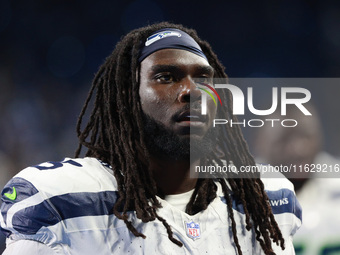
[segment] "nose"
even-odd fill
[[[188,78],[183,79],[179,86],[180,87],[180,91],[178,97],[178,101],[182,103],[187,103],[191,101],[192,102],[196,101],[196,100],[200,99],[201,95],[201,93],[200,91],[195,84],[195,83],[191,77],[186,77]]]

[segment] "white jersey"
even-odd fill
[[[2,203],[0,218],[1,228],[7,237],[7,248],[4,253],[13,255],[26,254],[100,255],[123,254],[215,254],[226,254],[235,255],[236,251],[226,204],[221,188],[218,184],[217,197],[211,202],[207,209],[194,215],[189,215],[166,201],[158,198],[163,206],[157,211],[159,215],[165,219],[171,227],[174,237],[183,243],[183,247],[178,246],[169,240],[166,229],[160,221],[156,220],[148,223],[144,223],[136,217],[134,212],[129,212],[129,218],[138,231],[144,234],[146,238],[136,237],[128,230],[124,222],[116,218],[111,212],[118,195],[116,182],[111,169],[94,158],[83,159],[66,159],[62,162],[50,162],[24,169],[11,180],[2,191]],[[292,184],[286,179],[263,179],[264,184],[272,206],[273,213],[285,239],[286,247],[285,251],[273,244],[276,254],[294,254],[294,249],[292,243],[292,236],[301,224],[301,209],[296,199]],[[233,206],[239,243],[244,255],[263,254],[260,246],[255,237],[254,231],[247,231],[244,224],[245,218],[242,205],[234,201]]]
[[[303,218],[304,224],[298,232],[294,239],[294,243],[297,255],[333,255],[340,254],[340,178],[321,178],[323,173],[317,174],[308,180],[297,194],[300,203],[303,208]],[[316,157],[314,164],[333,166],[340,166],[340,160],[328,154],[323,152]]]

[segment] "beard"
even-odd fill
[[[145,141],[147,148],[151,154],[156,156],[169,158],[175,160],[195,160],[201,158],[205,156],[211,152],[216,148],[216,132],[214,128],[210,127],[206,134],[201,139],[186,137],[182,137],[176,134],[171,130],[170,130],[162,123],[143,113]]]

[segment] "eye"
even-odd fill
[[[211,76],[207,75],[203,75],[199,77],[199,81],[205,83],[212,84],[213,82],[213,78]]]
[[[157,74],[155,77],[156,81],[160,83],[169,83],[174,82],[175,79],[173,75],[169,73],[165,73],[161,74]]]

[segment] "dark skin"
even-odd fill
[[[202,139],[212,125],[212,121],[216,114],[216,108],[211,97],[207,101],[207,115],[202,117],[200,108],[193,110],[188,108],[189,104],[200,100],[201,92],[196,86],[193,80],[195,78],[213,78],[214,73],[213,69],[205,59],[195,54],[188,51],[175,49],[164,49],[153,53],[146,58],[141,62],[140,73],[140,99],[144,113],[163,124],[182,139],[186,139],[189,143],[191,139]],[[176,160],[170,159],[165,155],[151,155],[150,165],[157,184],[161,188],[164,195],[173,194],[180,194],[194,189],[198,178],[190,178],[190,169],[199,163],[199,159],[191,161],[187,160]]]

